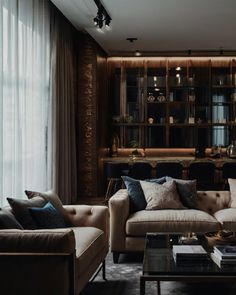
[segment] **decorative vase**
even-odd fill
[[[236,140],[234,140],[228,147],[226,151],[227,156],[231,158],[236,158]]]

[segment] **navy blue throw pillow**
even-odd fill
[[[34,207],[28,208],[29,211],[36,224],[38,229],[44,229],[61,228],[65,228],[66,226],[64,219],[61,213],[49,202],[43,207]]]
[[[130,203],[130,213],[133,213],[138,211],[143,210],[146,208],[147,204],[141,185],[139,180],[126,176],[122,176],[122,178],[124,182],[128,192]],[[148,179],[144,181],[147,181],[154,182],[159,184],[163,184],[166,180],[165,177],[161,177],[163,178],[155,179]]]

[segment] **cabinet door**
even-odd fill
[[[127,123],[139,123],[143,122],[143,108],[142,110],[143,102],[143,95],[144,90],[143,89],[144,80],[143,71],[144,73],[143,68],[129,68],[125,70],[125,79],[126,87],[125,99],[126,103],[124,105],[125,107],[124,112],[124,116],[127,116],[128,120]]]
[[[146,101],[145,119],[146,125],[146,130],[145,134],[146,140],[146,147],[166,147],[167,143],[166,138],[166,131],[167,109],[167,99],[168,95],[167,88],[167,81],[166,62],[165,60],[156,62],[147,62],[147,78],[145,95]]]
[[[229,125],[235,120],[234,103],[234,97],[235,89],[232,83],[233,81],[232,64],[231,60],[221,61],[212,60],[211,65],[211,87],[212,119],[212,145],[220,145],[225,146],[229,144],[229,139],[230,129]]]
[[[210,94],[209,90],[210,80],[210,62],[203,60],[190,60],[188,66],[188,100],[193,102],[195,105],[195,112],[194,114],[196,123],[200,128],[202,124],[211,124],[211,111]]]

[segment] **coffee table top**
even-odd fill
[[[174,260],[172,252],[172,246],[175,245],[181,244],[180,240],[183,236],[183,234],[170,234],[148,233],[146,236],[143,265],[143,275],[185,275],[206,275],[213,276],[236,275],[236,267],[231,267],[227,269],[223,268],[219,268],[210,258],[210,253],[212,250],[208,245],[207,240],[203,235],[197,236],[198,240],[197,243],[203,246],[203,247],[209,254],[209,258],[203,262],[199,261],[194,261],[184,265],[178,265]]]

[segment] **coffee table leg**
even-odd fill
[[[140,277],[140,295],[145,295],[145,279],[144,281],[143,277]]]
[[[157,281],[157,295],[161,295],[160,281]]]

